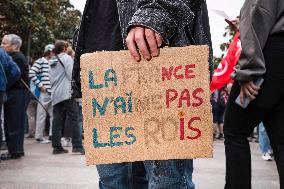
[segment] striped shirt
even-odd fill
[[[39,88],[40,88],[43,86],[46,88],[48,93],[51,93],[51,87],[49,75],[49,63],[47,59],[43,57],[35,61],[35,62],[31,68],[29,72],[29,76],[32,82]]]

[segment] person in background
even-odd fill
[[[49,140],[44,138],[44,134],[46,123],[46,119],[49,113],[50,125],[49,136],[53,135],[52,134],[52,128],[53,112],[51,98],[51,88],[49,72],[49,61],[52,57],[54,55],[52,51],[53,51],[54,46],[53,44],[45,45],[43,57],[35,61],[29,72],[29,76],[31,80],[40,90],[39,100],[43,106],[43,107],[39,104],[38,103],[37,109],[36,124],[36,128],[35,137],[36,141],[42,144],[50,143],[50,141]]]
[[[59,40],[60,41],[56,41],[54,51],[55,55],[50,61],[50,72],[49,70],[51,86],[51,96],[53,108],[53,113],[54,117],[53,119],[52,136],[52,140],[53,154],[57,154],[68,153],[68,151],[63,148],[61,143],[62,131],[62,127],[64,126],[64,122],[63,118],[64,116],[64,112],[66,112],[66,116],[70,118],[68,123],[66,123],[72,131],[72,152],[84,154],[85,152],[82,143],[82,134],[79,125],[78,119],[79,113],[79,109],[78,104],[75,99],[71,98],[71,84],[73,64],[73,60],[70,56],[66,54],[67,48],[68,47],[67,42]]]
[[[30,101],[27,109],[28,123],[28,136],[27,134],[26,138],[35,138],[36,123],[36,119],[37,105],[38,103],[35,97],[34,98],[34,94],[38,99],[39,97],[39,93],[40,93],[38,89],[35,84],[31,81],[30,82],[30,89],[33,94],[30,94]],[[31,60],[30,64],[30,68],[34,63],[34,60]]]
[[[143,58],[150,61],[152,57],[159,57],[159,48],[165,46],[207,45],[211,48],[211,38],[206,1],[202,0],[190,1],[192,0],[161,0],[157,1],[149,0],[132,1],[118,0],[88,0],[86,4],[79,32],[75,56],[75,62],[73,75],[77,85],[80,86],[80,56],[84,53],[88,53],[105,50],[110,51],[118,51],[127,47],[134,60],[139,61]],[[193,160],[168,160],[166,161],[149,161],[130,163],[126,163],[103,165],[98,165],[97,168],[100,178],[100,189],[118,188],[123,189],[133,188],[166,189],[192,189],[195,187],[192,181],[193,164]],[[208,66],[212,72],[212,51],[210,51],[210,60]],[[75,94],[81,93],[79,91]]]
[[[279,175],[280,188],[284,189],[284,129],[283,125],[284,121],[284,66],[283,62],[284,58],[284,0],[246,0],[241,12],[240,21],[240,38],[242,46],[242,51],[238,62],[232,75],[232,77],[235,81],[233,85],[226,109],[224,126],[225,142],[226,164],[226,182],[225,189],[251,189],[251,160],[250,147],[247,138],[254,129],[260,122],[264,123],[273,151]],[[259,87],[254,82],[262,77],[264,80],[263,84]],[[248,97],[251,101],[247,107],[243,109],[244,101]],[[240,104],[235,102],[240,95]]]
[[[218,99],[219,93],[218,95],[218,90],[217,90],[211,94],[210,102],[212,107],[213,123],[213,139],[215,139],[218,135],[219,134],[218,129],[218,114],[219,110]]]
[[[17,65],[12,59],[3,49],[4,48],[0,48],[0,150],[1,152],[2,140],[3,133],[2,128],[2,120],[1,116],[2,112],[2,107],[6,100],[7,100],[6,91],[12,85],[18,80],[21,74],[19,67]],[[0,161],[1,163],[1,159],[0,157]]]
[[[227,88],[226,87],[214,92],[211,96],[211,101],[213,117],[213,124],[215,136],[216,139],[223,139],[224,135],[223,132],[224,114],[226,107],[226,106],[228,99],[228,95]]]
[[[22,41],[20,37],[14,34],[10,34],[3,37],[1,45],[4,49],[12,58],[17,64],[20,69],[21,73],[21,78],[7,90],[7,100],[4,104],[4,125],[5,135],[8,151],[8,153],[2,154],[1,157],[2,160],[16,159],[20,158],[25,155],[24,150],[24,141],[25,129],[26,113],[27,107],[29,103],[29,92],[23,83],[28,84],[29,80],[28,78],[29,66],[27,60],[23,54],[20,50],[22,43]]]
[[[269,139],[268,137],[263,123],[260,123],[259,126],[258,131],[259,129],[259,144],[262,155],[262,159],[265,161],[272,161],[272,157],[273,155],[272,150]]]
[[[72,145],[72,128],[68,127],[70,126],[67,124],[71,122],[67,119],[72,119],[66,115],[66,112],[64,118],[65,122],[62,133],[64,134],[61,136],[65,136],[62,139],[62,143],[63,147],[71,147]],[[66,52],[74,61],[74,57],[75,53],[71,46],[69,44]],[[77,99],[76,100],[77,102]]]
[[[75,53],[71,46],[68,46],[67,51],[66,53],[73,59],[74,59]]]
[[[223,127],[224,123],[224,115],[226,108],[226,107],[228,100],[228,95],[227,88],[225,87],[220,90],[219,89],[218,105],[217,126],[219,133],[219,135],[215,138],[218,139],[223,139],[224,137]]]

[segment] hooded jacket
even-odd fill
[[[21,73],[20,69],[10,56],[1,48],[0,49],[0,88],[0,92],[5,92],[7,88],[8,89],[19,80]]]
[[[121,34],[124,43],[130,27],[136,25],[145,26],[152,29],[161,35],[165,44],[165,45],[177,47],[191,45],[208,45],[210,49],[209,68],[212,74],[213,67],[212,58],[213,60],[213,55],[210,30],[207,7],[205,0],[129,0],[116,0],[120,24]],[[93,33],[89,30],[91,29],[90,24],[92,20],[92,16],[95,14],[93,8],[94,0],[87,0],[79,32],[78,39],[76,43],[75,58],[75,62],[73,72],[73,77],[77,85],[80,86],[80,56],[87,51],[85,44],[92,36],[85,34],[89,33]]]
[[[56,56],[58,57],[54,56],[50,61],[50,67],[49,72],[51,87],[51,94],[52,104],[53,106],[63,101],[67,100],[71,98],[71,84],[72,74],[73,64],[73,60],[70,56],[65,53],[61,53]],[[61,60],[62,64],[59,62],[58,58]]]
[[[240,37],[242,45],[242,52],[240,58],[232,76],[233,79],[242,82],[251,81],[262,75],[266,72],[264,55],[263,54],[263,50],[269,37],[280,33],[284,34],[284,0],[246,0],[244,5],[241,11],[240,24]]]

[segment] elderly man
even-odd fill
[[[7,90],[7,100],[4,105],[4,127],[6,140],[8,149],[8,153],[0,155],[2,160],[16,159],[21,158],[24,154],[24,149],[23,145],[24,141],[25,120],[26,113],[29,97],[28,91],[25,87],[22,82],[28,83],[28,64],[25,57],[21,51],[20,53],[21,44],[22,46],[22,41],[20,37],[14,34],[11,34],[3,36],[2,43],[1,45],[4,49],[12,58],[16,63],[20,69],[21,73],[21,76],[19,80]]]
[[[19,79],[20,75],[20,70],[16,64],[12,59],[4,50],[5,49],[0,48],[0,115],[1,117],[2,110],[2,106],[7,99],[6,92],[7,88],[8,89]],[[2,129],[1,125],[2,121],[0,117],[0,148],[2,144]],[[0,160],[1,162],[1,158]]]

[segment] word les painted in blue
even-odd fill
[[[98,139],[98,131],[95,127],[93,130],[93,146],[96,148],[113,147],[117,147],[125,145],[131,145],[135,143],[137,139],[136,140],[136,136],[130,131],[134,131],[136,130],[132,127],[126,127],[124,131],[124,135],[129,139],[128,141],[124,141],[121,139],[123,136],[122,137],[123,129],[122,127],[110,127],[109,132],[109,141],[107,142],[99,142]]]

